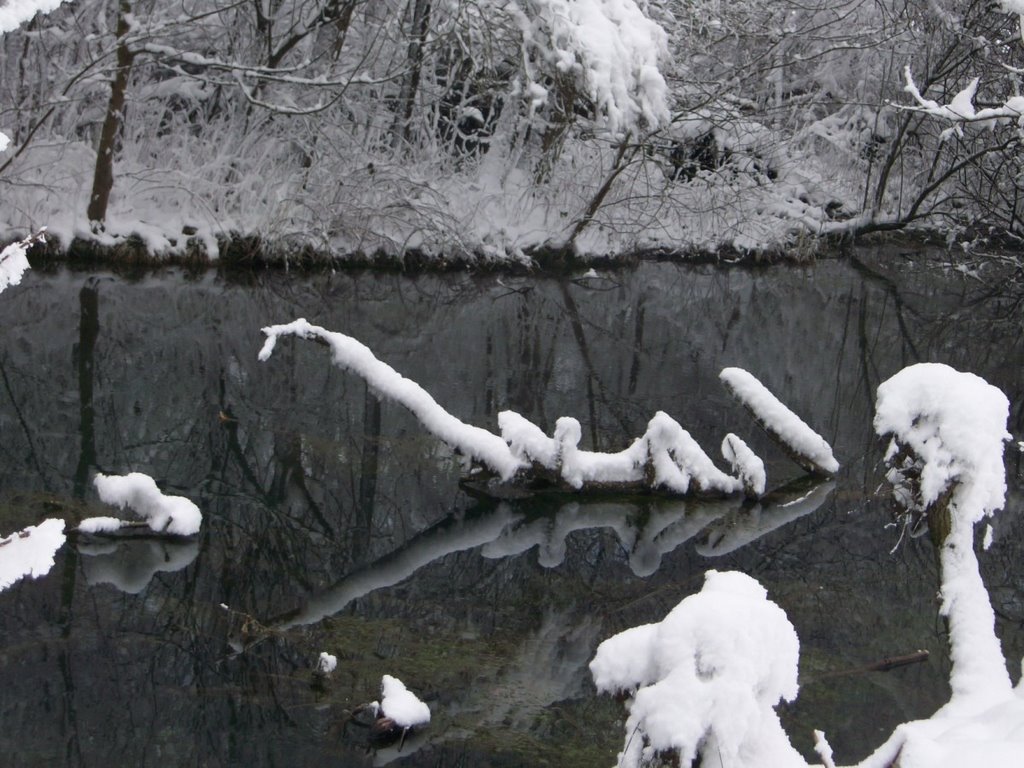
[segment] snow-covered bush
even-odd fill
[[[620,768],[636,768],[653,763],[659,755],[675,753],[682,766],[689,766],[700,754],[703,766],[805,766],[805,762],[791,746],[773,707],[796,698],[799,645],[796,633],[783,611],[767,598],[765,588],[743,573],[708,571],[701,592],[686,598],[661,622],[627,630],[601,643],[589,667],[599,692],[629,694],[625,746],[618,759]]]

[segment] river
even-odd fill
[[[586,667],[599,641],[629,626],[660,620],[680,599],[698,590],[706,569],[739,569],[758,578],[788,615],[801,639],[801,696],[779,710],[795,745],[811,759],[812,728],[825,730],[841,763],[869,754],[900,721],[929,715],[949,697],[944,629],[936,614],[937,567],[927,537],[909,539],[893,528],[871,424],[877,384],[910,363],[933,360],[979,374],[1008,394],[1015,442],[1024,432],[1020,287],[993,268],[972,272],[924,250],[863,247],[849,257],[794,267],[733,268],[649,261],[627,269],[555,277],[464,274],[139,272],[34,270],[0,299],[0,535],[47,518],[109,514],[90,485],[94,473],[150,473],[165,492],[187,496],[203,509],[204,525],[195,541],[71,537],[50,574],[0,592],[0,752],[20,766],[612,765],[624,739],[622,705],[596,695]],[[579,418],[586,448],[617,451],[641,433],[656,410],[669,412],[715,457],[726,432],[739,433],[766,461],[770,489],[801,475],[717,381],[722,367],[750,370],[829,441],[843,467],[834,482],[794,491],[761,504],[564,496],[501,502],[477,499],[461,490],[462,460],[427,436],[409,415],[330,363],[324,347],[289,339],[260,364],[261,327],[299,317],[350,334],[464,421],[497,431],[497,412],[511,408],[549,430],[560,415]],[[982,563],[1008,659],[1024,654],[1024,559],[1021,555],[1020,453],[1014,442],[1006,451],[1011,494]],[[432,708],[432,724],[405,744],[373,750],[353,709],[378,697],[382,674],[398,676]],[[929,661],[881,673],[863,667],[919,649],[930,650]],[[326,681],[312,674],[320,650],[338,656],[338,669]]]

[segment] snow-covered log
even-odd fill
[[[812,474],[832,476],[839,470],[839,465],[828,442],[811,428],[787,407],[755,377],[744,369],[729,367],[720,372],[720,379],[731,393],[751,414],[755,420],[776,443],[799,465]]]
[[[64,521],[59,519],[47,519],[38,525],[29,527],[0,539],[0,592],[25,577],[38,578],[48,573],[54,564],[54,556],[65,541],[64,528]]]
[[[94,483],[101,501],[122,509],[129,508],[145,520],[147,525],[155,532],[179,536],[190,536],[199,532],[202,516],[198,507],[186,497],[164,495],[151,477],[142,473],[134,472],[122,476],[97,474]],[[84,522],[86,527],[83,532],[99,533],[116,531],[111,518],[91,518]],[[118,528],[131,524],[122,522]]]
[[[550,437],[537,425],[512,410],[498,414],[499,435],[463,422],[448,412],[420,386],[375,357],[368,347],[351,337],[301,320],[262,328],[267,338],[258,356],[262,362],[270,358],[280,337],[291,336],[316,341],[330,347],[334,364],[363,378],[374,392],[407,408],[430,434],[473,461],[476,465],[464,485],[467,490],[501,498],[518,498],[541,488],[568,491],[656,491],[671,495],[725,496],[742,493],[756,499],[765,493],[766,481],[763,461],[736,435],[728,433],[720,449],[736,475],[720,470],[692,436],[669,415],[659,410],[650,420],[644,433],[619,452],[598,452],[581,449],[582,427],[574,417],[560,417]],[[839,467],[828,444],[746,371],[729,367],[721,373],[721,379],[762,425],[803,468],[816,475],[833,475]]]
[[[309,323],[304,319],[297,319],[291,323],[266,327],[262,329],[267,338],[259,354],[259,361],[269,360],[280,337],[288,335],[323,342],[331,349],[333,362],[342,369],[351,371],[363,378],[378,395],[399,403],[409,410],[431,434],[455,450],[486,465],[506,481],[528,466],[512,452],[504,440],[487,430],[466,424],[445,410],[417,383],[404,377],[390,366],[376,358],[370,349],[353,338]]]

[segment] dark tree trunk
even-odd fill
[[[94,229],[102,229],[114,180],[113,165],[115,146],[122,127],[124,102],[133,59],[133,55],[127,46],[126,37],[130,29],[128,18],[131,12],[130,0],[120,0],[116,32],[118,39],[116,53],[117,67],[98,147],[92,190],[86,214]]]
[[[420,80],[424,57],[424,44],[429,27],[431,10],[429,0],[412,0],[412,22],[407,57],[409,70],[403,82],[398,104],[399,113],[397,117],[392,139],[392,147],[397,147],[401,141],[407,143],[411,140],[411,121]]]

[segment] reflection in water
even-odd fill
[[[585,665],[597,642],[623,628],[660,619],[713,568],[753,572],[798,628],[807,681],[795,706],[783,713],[798,745],[811,759],[811,727],[824,729],[842,762],[856,762],[897,722],[925,715],[948,698],[934,610],[934,558],[923,541],[905,541],[893,555],[886,508],[875,499],[881,451],[870,424],[875,386],[907,363],[928,359],[976,372],[1004,390],[1014,404],[1011,430],[1024,430],[1024,337],[1006,285],[926,273],[909,258],[873,259],[863,252],[861,262],[822,261],[809,268],[749,271],[650,263],[597,280],[365,274],[249,275],[245,286],[212,273],[189,277],[173,272],[132,277],[34,271],[0,301],[0,515],[18,515],[32,497],[39,515],[0,526],[13,531],[52,515],[74,521],[94,510],[87,478],[96,467],[135,468],[201,505],[210,522],[201,539],[174,550],[164,542],[120,542],[116,550],[64,547],[50,576],[0,593],[0,752],[28,765],[367,766],[374,760],[336,736],[342,712],[374,697],[382,673],[394,674],[428,695],[436,717],[417,751],[376,757],[412,768],[442,765],[605,765],[620,748],[619,708],[591,696]],[[830,442],[844,468],[834,483],[754,504],[629,497],[589,501],[572,496],[482,505],[458,490],[462,467],[399,408],[378,401],[362,382],[326,364],[314,345],[286,345],[272,367],[256,363],[260,327],[300,316],[359,338],[466,422],[494,428],[494,414],[513,409],[549,433],[559,416],[584,414],[585,449],[615,451],[660,409],[674,414],[699,443],[709,445],[733,430],[766,460],[769,477],[785,479],[793,469],[720,387],[717,374],[728,365],[750,370]],[[997,612],[1020,617],[1022,542],[1013,506],[998,521],[997,540],[986,556]],[[917,648],[930,648],[933,662],[880,676],[828,676]],[[339,656],[339,669],[323,692],[310,689],[310,665],[324,649]],[[229,643],[258,616],[262,638],[233,655]],[[1018,623],[999,625],[1008,657],[1024,651]]]
[[[86,581],[91,585],[108,584],[127,594],[140,594],[158,572],[171,573],[181,570],[191,564],[199,554],[199,543],[196,539],[183,541],[149,538],[123,538],[116,540],[78,544],[76,549],[83,558],[81,562]]]
[[[463,517],[450,517],[409,539],[398,549],[349,574],[328,589],[309,598],[303,607],[270,623],[279,628],[309,624],[338,613],[353,601],[375,591],[401,583],[429,564],[457,552],[479,547],[483,557],[494,559],[518,556],[537,546],[539,564],[548,569],[563,565],[571,533],[606,528],[615,532],[635,575],[642,577],[656,573],[663,557],[714,523],[723,521],[707,534],[707,541],[697,549],[707,556],[724,555],[822,507],[834,487],[833,481],[819,481],[797,492],[778,490],[743,514],[738,514],[746,502],[740,497],[709,500],[648,499],[644,502],[583,499],[567,502],[553,512],[529,513],[531,502],[501,502]]]
[[[758,502],[751,507],[738,510],[716,522],[696,549],[698,553],[707,557],[718,557],[732,552],[753,542],[771,532],[798,519],[814,512],[822,506],[835,487],[835,481],[820,482],[801,493],[789,498],[774,499],[771,503]]]

